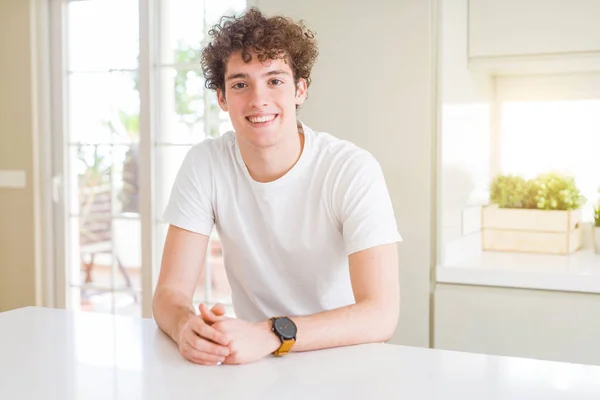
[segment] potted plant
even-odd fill
[[[556,173],[546,173],[530,180],[514,175],[499,175],[492,181],[490,199],[492,206],[484,207],[482,218],[483,250],[568,254],[574,252],[581,246],[581,229],[579,225],[581,217],[581,208],[586,200],[581,194],[572,177]]]

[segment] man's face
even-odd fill
[[[245,63],[242,59],[240,52],[234,54],[229,58],[225,72],[225,94],[220,88],[217,92],[220,107],[229,114],[239,142],[255,148],[266,148],[276,145],[289,134],[297,133],[296,106],[302,104],[306,98],[306,83],[303,79],[295,86],[292,70],[289,65],[282,59],[260,61],[254,53],[251,62]]]

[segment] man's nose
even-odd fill
[[[250,101],[250,106],[260,108],[268,105],[269,100],[268,99],[268,93],[267,88],[260,85],[255,85],[252,89],[250,96],[251,96]]]

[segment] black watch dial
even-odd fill
[[[296,326],[292,320],[286,317],[275,318],[273,325],[273,330],[280,336],[285,340],[294,339],[296,335],[297,331]]]

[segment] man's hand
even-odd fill
[[[177,342],[180,353],[188,360],[195,363],[205,365],[217,365],[224,362],[231,353],[228,347],[230,341],[225,333],[219,331],[205,322],[201,316],[192,316],[183,323],[177,336]]]
[[[217,304],[209,310],[206,305],[200,304],[199,308],[200,314],[204,322],[228,337],[230,341],[228,347],[230,351],[230,355],[224,360],[224,364],[242,364],[254,362],[266,356],[276,350],[281,345],[280,341],[277,337],[271,330],[270,320],[260,323],[253,323],[238,319],[230,318],[225,316],[225,310],[223,305]]]
[[[263,358],[278,349],[281,344],[280,340],[271,330],[271,321],[268,320],[263,322],[255,323],[233,318],[227,318],[212,324],[213,328],[226,335],[230,339],[228,347],[230,351],[230,355],[224,359],[224,364],[244,364],[253,362]]]

